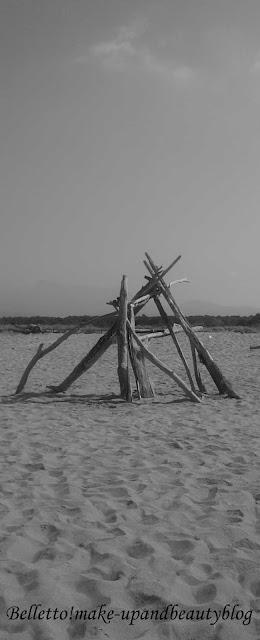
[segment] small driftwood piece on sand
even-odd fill
[[[179,321],[185,332],[192,342],[197,350],[201,359],[201,360],[208,370],[212,378],[218,389],[220,394],[226,394],[231,398],[239,399],[239,397],[233,389],[229,382],[227,381],[209,353],[192,329],[172,296],[167,285],[160,274],[156,266],[148,253],[145,253],[150,266],[149,271],[153,277],[157,275],[158,285],[164,297],[167,301],[174,314],[179,318]]]
[[[121,397],[131,403],[132,397],[128,361],[128,349],[127,326],[127,306],[128,302],[127,279],[125,275],[122,278],[121,285],[119,302],[117,334],[118,354],[118,366],[117,370],[120,388]]]
[[[136,385],[139,398],[149,398],[154,397],[154,391],[151,383],[149,377],[146,367],[145,360],[143,352],[135,341],[133,339],[132,334],[128,329],[128,336],[129,352],[132,366],[136,382]],[[135,319],[133,306],[130,303],[129,308],[129,321],[131,325],[132,330],[135,331]]]
[[[79,327],[75,327],[70,329],[66,332],[50,345],[44,349],[43,347],[43,343],[40,344],[35,354],[29,363],[25,370],[15,391],[15,395],[21,393],[25,386],[31,371],[38,361],[43,357],[59,346],[59,345],[70,337],[74,333],[79,329]]]
[[[260,349],[260,345],[251,345],[250,348],[250,350],[255,350]]]
[[[127,323],[130,331],[134,339],[137,343],[140,348],[143,352],[146,358],[170,377],[182,388],[186,394],[192,401],[200,403],[201,400],[186,384],[176,373],[168,368],[146,347],[144,345],[137,335],[133,330],[128,319]]]
[[[150,339],[169,337],[171,332],[167,329],[159,330],[153,330],[149,333],[146,332],[146,330],[140,330],[140,329],[136,331],[137,335],[143,340],[152,340]],[[176,328],[172,327],[172,331],[176,334],[180,333],[184,333],[183,328],[181,327]],[[196,332],[204,331],[204,327],[200,325],[201,326],[195,326],[193,327],[193,331],[198,331]]]

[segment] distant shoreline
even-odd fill
[[[114,320],[112,316],[71,316],[61,317],[39,316],[8,316],[0,318],[0,332],[7,332],[27,334],[54,333],[61,333],[73,327],[78,327],[78,332],[87,334],[92,333],[102,333],[108,329]],[[214,331],[229,330],[247,333],[256,332],[260,331],[260,313],[248,316],[230,315],[220,316],[222,315],[196,315],[186,316],[192,326],[200,325],[207,330]],[[151,316],[141,315],[136,318],[137,329],[150,331],[163,329],[161,318],[158,316]]]

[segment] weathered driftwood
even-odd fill
[[[226,380],[221,371],[214,361],[210,354],[199,339],[198,337],[193,331],[174,299],[161,275],[158,273],[157,268],[148,253],[145,253],[149,263],[150,267],[149,271],[153,276],[157,275],[157,281],[161,291],[175,315],[178,316],[181,325],[185,332],[192,342],[197,350],[201,359],[208,370],[212,378],[218,389],[220,394],[227,394],[229,397],[239,399],[239,397],[233,389],[229,382]]]
[[[191,349],[193,363],[195,378],[199,389],[201,393],[206,393],[206,389],[201,377],[197,360],[196,351],[196,350],[192,342],[193,341],[190,341],[190,345]]]
[[[128,327],[127,325],[127,330],[128,348],[129,356],[135,380],[137,396],[138,399],[141,399],[141,394],[139,381],[138,376],[138,370],[136,364],[135,358],[133,354],[134,351],[133,346],[134,345],[131,333],[130,332]],[[135,329],[135,324],[134,311],[133,307],[134,306],[128,305],[128,318],[130,322],[133,329]]]
[[[79,327],[75,327],[70,329],[66,332],[50,345],[44,349],[43,347],[43,343],[40,344],[35,354],[27,366],[22,376],[16,389],[15,394],[18,394],[22,392],[25,386],[31,371],[38,361],[57,347],[79,329]]]
[[[178,353],[184,366],[188,379],[190,383],[191,389],[196,393],[195,386],[191,375],[188,364],[174,332],[170,321],[158,297],[154,295],[154,301],[163,321],[166,325],[172,338]]]
[[[178,279],[170,282],[168,286],[169,289],[173,286],[177,285],[175,284],[190,283],[190,281],[186,278],[180,278],[182,279]]]
[[[140,331],[141,330],[136,330],[137,335],[143,340],[148,340],[148,341],[152,339],[164,337],[169,337],[170,333],[168,329],[163,329],[165,330],[159,330],[157,331],[155,330],[148,333],[144,330]],[[172,331],[176,334],[180,333],[184,333],[183,328],[181,327],[176,328],[172,327]],[[202,326],[194,326],[192,331],[197,331],[199,332],[204,331],[204,327]]]
[[[92,318],[83,325],[81,324],[71,328],[65,332],[55,341],[50,345],[43,350],[43,343],[40,344],[35,354],[27,366],[22,376],[15,392],[15,395],[19,393],[23,390],[28,379],[29,375],[31,371],[38,361],[40,359],[49,353],[56,348],[62,343],[69,338],[69,337],[85,327],[89,324],[95,321],[96,318],[100,320],[100,316],[95,316],[97,317]],[[109,314],[105,314],[102,318],[111,319],[113,318],[118,314],[115,312]]]
[[[48,385],[47,389],[48,388],[52,391],[56,393],[63,392],[67,390],[71,385],[74,382],[84,373],[94,365],[97,361],[105,352],[110,346],[112,344],[117,331],[117,320],[111,327],[98,341],[88,353],[78,364],[68,376],[58,385]]]
[[[99,340],[90,351],[78,364],[68,376],[58,385],[49,385],[46,387],[56,393],[57,393],[66,391],[76,380],[95,364],[95,363],[103,354],[117,339],[117,320],[112,326]],[[135,310],[136,314],[140,312],[146,304],[147,300],[136,304]],[[118,315],[116,311],[109,314],[104,315],[103,318],[111,319]]]
[[[195,394],[177,374],[172,370],[167,367],[147,348],[133,330],[129,321],[128,322],[128,327],[132,334],[134,339],[137,343],[147,359],[149,360],[156,366],[175,381],[184,391],[189,398],[195,402],[201,402],[200,398]]]
[[[127,280],[125,274],[122,278],[121,285],[119,303],[119,309],[117,333],[118,355],[118,366],[117,370],[120,388],[121,397],[131,403],[132,397],[128,363],[128,349],[127,326],[127,308],[128,303]]]
[[[151,294],[150,294],[143,296],[135,300],[131,303],[133,307],[134,306],[144,303],[146,304],[151,298],[152,297]]]
[[[170,333],[168,329],[164,329],[166,330],[151,331],[153,332],[148,333],[145,331],[140,332],[138,329],[136,332],[137,334],[141,340],[148,341],[155,338],[168,337],[169,337]]]
[[[166,269],[161,273],[161,277],[165,277],[165,276],[177,263],[181,258],[181,255],[178,255]]]
[[[176,280],[167,285],[163,278],[179,260],[179,256],[165,269],[156,266],[148,254],[146,254],[148,261],[144,261],[150,276],[145,276],[148,281],[135,295],[132,299],[129,306],[129,318],[127,318],[127,300],[126,277],[123,278],[120,297],[110,302],[115,311],[102,317],[116,319],[111,327],[98,341],[84,358],[80,361],[69,375],[59,385],[49,385],[49,389],[54,392],[63,392],[95,363],[116,339],[118,343],[118,372],[122,397],[131,400],[131,391],[129,375],[129,355],[134,373],[139,397],[152,397],[153,391],[145,366],[145,357],[177,382],[190,399],[199,403],[201,400],[195,387],[189,367],[175,334],[181,330],[185,332],[190,341],[195,378],[199,391],[204,393],[205,389],[200,375],[197,358],[206,366],[220,393],[225,393],[230,397],[239,398],[195,333],[200,328],[191,328],[171,294],[170,288],[180,282],[186,282],[186,279]],[[157,337],[171,335],[183,364],[190,383],[191,390],[176,373],[167,367],[151,353],[147,347],[142,341]],[[135,331],[135,317],[150,299],[154,299],[157,307],[167,328],[165,331],[153,331],[139,338]],[[83,327],[82,325],[71,329],[58,338],[53,344],[44,349],[41,343],[23,374],[16,390],[17,395],[23,390],[32,369],[39,360],[54,349],[71,335]],[[173,313],[173,317],[169,319],[159,299],[160,295],[164,297]],[[180,325],[177,330],[173,327],[173,323]],[[260,346],[256,345],[249,348],[256,349]]]
[[[143,285],[139,291],[135,294],[131,301],[131,304],[143,296],[147,296],[150,292],[150,297],[152,297],[152,292],[154,292],[157,287],[158,279],[157,280],[157,275],[153,274],[151,278],[149,278],[147,284]],[[180,254],[178,257],[174,259],[170,265],[161,273],[162,277],[164,277],[173,267],[180,260],[181,256]]]
[[[250,350],[253,350],[260,349],[260,345],[251,345],[250,348]]]
[[[132,334],[128,329],[128,335],[129,353],[133,370],[135,377],[137,390],[139,398],[147,398],[154,397],[154,391],[151,383],[149,377],[146,367],[144,355],[142,351],[135,341],[133,339]],[[132,330],[135,331],[135,319],[133,306],[129,304],[129,310],[128,315],[129,321],[131,325]]]

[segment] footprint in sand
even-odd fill
[[[91,543],[86,546],[85,547],[86,550],[89,551],[92,563],[95,564],[98,562],[102,562],[107,559],[110,558],[110,554],[108,553],[100,553],[97,551],[92,543]]]
[[[103,580],[115,582],[121,579],[121,577],[125,575],[123,571],[119,569],[112,567],[107,574],[98,567],[92,567],[91,572],[100,576]]]
[[[143,558],[153,553],[153,547],[146,543],[142,540],[136,540],[132,545],[128,547],[127,552],[129,556],[137,559],[139,558]]]
[[[67,629],[68,637],[69,635],[70,640],[79,640],[82,638],[86,638],[87,628],[87,623],[82,621],[73,621]],[[96,634],[93,634],[92,637],[95,637]]]
[[[26,508],[28,509],[24,509],[22,512],[23,517],[27,519],[25,520],[31,520],[33,518],[34,514],[34,508]]]
[[[127,535],[126,534],[120,527],[116,527],[111,530],[110,529],[111,535],[112,533],[114,537],[121,536]]]
[[[128,498],[129,496],[128,490],[123,487],[111,487],[110,492],[113,497],[119,498],[123,497],[124,498]]]
[[[47,547],[41,550],[36,553],[32,560],[33,563],[37,562],[40,560],[54,560],[56,556],[56,554],[55,550],[51,547]]]
[[[23,586],[26,591],[33,591],[37,589],[39,585],[39,581],[38,572],[37,570],[29,570],[29,571],[22,573],[16,573],[16,576],[18,581],[21,586]]]
[[[256,581],[252,583],[251,582],[250,589],[251,591],[255,597],[260,597],[260,581]]]
[[[198,603],[201,603],[211,601],[215,599],[217,594],[217,590],[215,585],[213,583],[209,583],[209,584],[204,585],[199,588],[194,595],[195,599]]]
[[[63,470],[55,469],[51,470],[49,470],[49,475],[52,477],[58,477],[58,478],[63,476],[64,473]]]
[[[128,499],[130,500],[127,500],[126,505],[128,509],[131,508],[137,508],[137,506],[136,501],[135,503],[132,499]]]
[[[183,539],[185,540],[176,540],[168,542],[168,544],[170,547],[172,555],[175,559],[183,559],[187,554],[193,550],[195,546],[193,542],[187,539]]]
[[[45,532],[47,534],[48,540],[50,544],[55,543],[60,535],[60,532],[58,528],[54,525],[46,523],[47,524],[44,524],[40,525],[41,530]]]
[[[76,585],[77,591],[89,597],[93,607],[97,607],[105,602],[108,608],[111,602],[111,598],[101,593],[98,588],[96,580],[88,578],[87,576],[81,575],[79,580]]]
[[[24,465],[30,472],[33,471],[40,471],[45,470],[45,468],[44,464],[40,462],[39,463],[35,462],[37,463],[28,463]]]
[[[243,519],[244,515],[242,511],[239,509],[235,509],[237,510],[227,510],[228,518],[229,522],[232,523],[241,523]]]
[[[160,519],[156,516],[152,514],[146,514],[142,509],[142,520],[143,524],[149,525],[157,523],[159,520]]]
[[[105,514],[105,522],[109,524],[112,523],[116,523],[117,521],[117,514],[115,510],[113,509],[109,509]]]

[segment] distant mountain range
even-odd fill
[[[102,315],[108,313],[113,309],[105,304],[119,294],[115,287],[100,287],[75,285],[71,286],[44,281],[32,285],[17,287],[0,287],[0,316],[33,316],[38,315],[42,316],[63,317],[69,315]],[[242,305],[241,306],[225,305],[209,301],[197,300],[181,302],[181,307],[185,315],[252,315],[260,311],[260,302],[258,307]],[[155,307],[150,304],[143,311],[148,315],[155,315]]]

